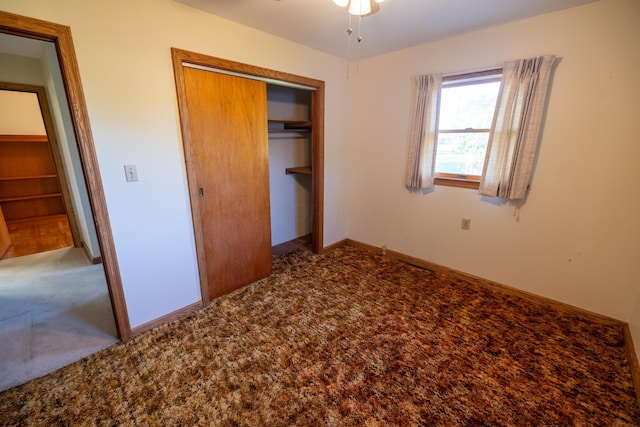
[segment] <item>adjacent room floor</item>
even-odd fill
[[[69,247],[0,261],[0,390],[4,390],[43,375],[116,343],[118,339],[102,264],[91,265],[81,248]]]
[[[11,241],[11,245],[5,254],[0,257],[0,259],[7,259],[73,246],[74,243],[70,228],[69,222],[66,215],[52,215],[52,216],[13,221],[7,222],[8,229]]]

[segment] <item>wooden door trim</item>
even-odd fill
[[[311,154],[312,162],[312,227],[313,239],[312,243],[313,253],[322,254],[324,250],[324,226],[323,228],[324,220],[324,105],[325,93],[324,82],[320,82],[323,84],[317,86],[311,97],[312,108],[311,112],[312,116],[313,127],[311,136],[312,142],[312,150]]]
[[[119,338],[127,341],[132,335],[110,223],[91,129],[70,27],[37,19],[0,11],[0,32],[17,36],[51,42],[55,45],[72,121],[90,202],[94,218],[106,279]]]
[[[0,206],[0,260],[8,250],[11,245],[12,244],[7,225],[4,218],[3,212]]]
[[[56,136],[55,129],[49,108],[48,98],[44,87],[40,86],[24,84],[17,84],[4,82],[0,82],[0,90],[4,90],[17,92],[34,93],[37,97],[45,129],[53,158],[65,208],[69,223],[70,229],[75,247],[80,247],[82,246],[75,208],[73,204],[66,173],[66,169],[63,162],[59,144]]]
[[[312,137],[312,225],[313,239],[312,248],[315,253],[321,254],[324,249],[323,243],[324,185],[324,104],[325,94],[323,81],[278,71],[233,61],[188,51],[176,48],[171,49],[184,150],[187,175],[191,205],[202,298],[204,305],[209,303],[208,285],[206,275],[206,263],[202,231],[199,222],[195,219],[200,217],[200,211],[197,201],[199,197],[195,170],[192,159],[193,154],[190,136],[190,131],[183,68],[183,63],[188,63],[228,71],[235,73],[264,78],[311,87],[315,89],[312,93],[311,102],[313,126]]]

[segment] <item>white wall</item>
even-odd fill
[[[638,164],[640,157],[640,78],[640,2],[633,0],[606,0],[435,42],[360,61],[359,72],[350,79],[350,114],[347,234],[350,238],[379,246],[385,244],[391,249],[625,321],[629,319],[640,290],[640,208]],[[500,65],[506,60],[529,57],[555,53],[560,59],[554,73],[545,125],[530,195],[516,218],[511,206],[477,196],[477,191],[439,186],[430,194],[411,193],[403,187],[410,115],[414,99],[414,76],[434,72],[462,72]],[[461,218],[471,218],[471,231],[460,230]],[[634,317],[640,329],[640,313]]]
[[[89,2],[81,0],[35,0],[27,2],[0,0],[0,9],[69,26],[72,32],[95,143],[131,325],[135,327],[200,300],[195,249],[170,50],[175,47],[326,81],[325,148],[325,246],[346,237],[344,223],[345,201],[343,183],[345,178],[347,125],[345,61],[222,19],[169,0],[117,0],[106,2]],[[125,164],[137,164],[139,182],[126,183],[123,168]]]
[[[38,100],[37,94],[33,93],[0,90],[0,134],[9,135],[46,135],[44,124]]]

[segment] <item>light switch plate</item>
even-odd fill
[[[135,165],[124,165],[125,173],[127,182],[131,182],[138,181],[138,179],[137,170]]]

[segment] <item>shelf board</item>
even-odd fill
[[[12,220],[7,220],[6,222],[8,225],[12,225],[32,222],[53,221],[59,221],[68,218],[66,214],[50,214],[46,215],[43,215],[25,218],[14,219]]]
[[[12,181],[27,180],[42,179],[46,179],[57,178],[57,174],[49,174],[45,175],[35,175],[31,176],[11,177],[0,177],[0,181]]]
[[[307,167],[296,167],[286,168],[285,171],[286,174],[302,174],[311,175],[312,171],[311,167],[309,166],[305,166]]]
[[[47,135],[0,135],[0,143],[39,143],[48,142],[48,138]]]
[[[289,131],[302,132],[306,132],[311,131],[312,126],[312,122],[308,120],[300,120],[278,119],[268,119],[268,122],[271,123],[281,124],[282,128],[273,129],[269,129],[270,132]]]
[[[60,193],[49,193],[45,194],[34,195],[24,196],[18,196],[14,197],[0,198],[0,202],[13,202],[18,201],[33,200],[47,198],[61,197],[63,195]]]

